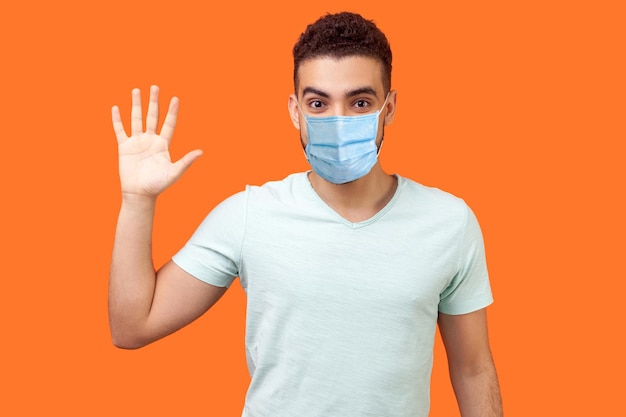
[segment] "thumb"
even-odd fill
[[[193,150],[182,157],[177,161],[173,165],[173,175],[176,180],[190,167],[193,162],[203,154],[203,150]]]

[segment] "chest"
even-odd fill
[[[410,315],[419,310],[426,310],[431,314],[436,314],[440,294],[446,287],[456,271],[458,248],[457,235],[436,233],[432,225],[411,224],[393,225],[378,224],[355,229],[331,222],[308,222],[286,221],[271,225],[256,224],[251,230],[244,245],[241,283],[255,303],[271,308],[278,306],[316,311],[322,309],[333,310],[342,315],[363,314],[374,309],[405,311]]]

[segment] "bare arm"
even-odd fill
[[[450,315],[439,313],[439,327],[446,350],[451,380],[459,406],[462,417],[499,417],[503,415],[499,385],[491,352],[489,346],[485,308],[472,313],[461,315]]]
[[[144,133],[142,123],[142,110],[139,90],[133,90],[131,118],[131,137],[126,137],[117,106],[112,109],[112,120],[118,143],[120,179],[122,190],[122,203],[118,219],[111,265],[109,287],[109,320],[113,343],[121,348],[138,348],[177,330],[201,315],[221,297],[226,289],[206,284],[196,279],[171,262],[156,272],[152,260],[152,228],[157,196],[176,181],[198,156],[202,155],[200,150],[192,151],[175,163],[171,162],[168,149],[176,122],[178,107],[178,99],[172,99],[161,133],[156,133],[158,117],[158,87],[152,86]]]

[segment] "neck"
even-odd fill
[[[310,183],[319,196],[333,209],[343,217],[352,222],[364,221],[372,217],[386,205],[394,195],[397,185],[397,177],[386,174],[382,169],[378,161],[370,172],[362,178],[346,184],[335,184],[328,182],[312,171],[309,175]]]

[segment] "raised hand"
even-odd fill
[[[153,85],[150,90],[150,98],[146,118],[146,129],[143,131],[141,97],[139,89],[133,89],[132,94],[131,125],[131,137],[126,135],[118,107],[113,105],[112,112],[113,127],[118,141],[119,171],[122,193],[126,197],[135,196],[156,198],[159,194],[175,182],[196,159],[202,154],[202,150],[195,150],[188,153],[176,162],[172,163],[169,152],[169,147],[176,124],[179,104],[176,97],[171,99],[167,115],[159,134],[156,133],[159,118],[158,87]]]

